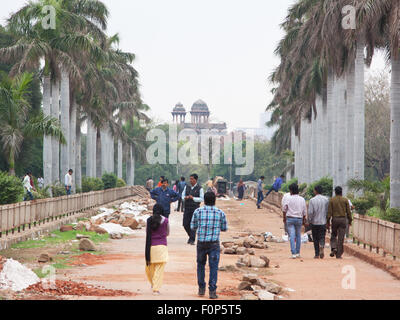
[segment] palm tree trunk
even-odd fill
[[[329,130],[328,126],[329,124],[328,113],[328,109],[327,102],[328,104],[327,93],[327,89],[326,86],[323,90],[322,103],[322,107],[320,127],[321,128],[320,132],[321,138],[321,178],[324,177],[330,176],[328,169],[329,155],[329,146],[330,142],[329,137]]]
[[[390,146],[391,158],[391,163],[390,176],[391,180],[390,191],[390,208],[400,208],[400,59],[392,57],[391,63],[392,65],[391,88],[391,142]]]
[[[75,193],[76,191],[76,141],[77,119],[77,109],[78,109],[76,101],[74,100],[71,105],[70,124],[70,136],[69,155],[70,157],[69,162],[70,162],[69,166],[73,171],[72,180],[73,181],[72,188],[72,192]]]
[[[115,156],[114,138],[114,137],[111,132],[111,130],[109,130],[109,135],[110,147],[110,151],[109,155],[110,159],[110,172],[114,174],[115,174],[115,162],[114,164]]]
[[[365,156],[365,148],[364,144],[365,134],[365,98],[364,79],[365,75],[364,60],[364,42],[362,38],[359,38],[357,42],[357,51],[355,65],[355,82],[354,105],[354,174],[355,178],[360,180],[364,180]]]
[[[334,75],[331,69],[328,73],[327,86],[327,113],[328,127],[326,140],[327,144],[327,173],[330,177],[334,178],[333,152],[334,148],[334,133],[335,115],[334,92]]]
[[[97,178],[101,178],[102,177],[101,164],[101,142],[100,133],[98,129],[96,129],[96,136],[95,134],[96,140],[96,146],[95,157],[94,161],[96,170],[95,169],[95,174]]]
[[[68,72],[62,71],[61,76],[61,128],[66,140],[66,144],[61,145],[61,177],[68,172],[70,164],[69,150],[70,140],[69,136],[70,134],[70,94],[69,81],[69,77]]]
[[[338,79],[338,103],[339,108],[337,116],[337,145],[336,143],[338,153],[337,158],[338,181],[338,185],[342,186],[345,195],[346,189],[346,140],[347,142],[346,133],[346,117],[345,119],[346,111],[345,91],[346,87],[346,80],[344,76]]]
[[[9,162],[9,175],[14,176],[15,176],[15,154],[14,150],[10,150],[9,155],[8,164]]]
[[[117,167],[118,172],[117,175],[119,179],[122,179],[123,173],[122,165],[123,161],[122,148],[122,143],[121,139],[118,139],[118,148],[117,152],[118,162],[118,169]]]
[[[129,145],[128,143],[125,154],[126,162],[126,181],[127,185],[132,185],[130,184],[131,178],[131,165],[130,154],[131,156],[130,149]]]
[[[93,148],[92,141],[92,123],[90,114],[88,114],[87,117],[87,126],[86,145],[86,177],[92,177],[92,146]]]
[[[82,164],[81,143],[81,122],[79,112],[79,108],[77,113],[76,134],[76,162],[75,166],[76,172],[75,176],[76,182],[76,189],[81,189],[82,187]]]
[[[50,136],[44,135],[43,146],[43,170],[44,186],[50,186],[54,180],[52,176],[52,140]],[[51,84],[50,76],[44,76],[43,85],[43,112],[46,117],[51,115]]]
[[[130,146],[130,163],[131,161],[130,170],[131,170],[130,177],[130,185],[133,186],[134,186],[135,178],[135,164],[134,149],[132,143]]]
[[[347,126],[346,135],[346,182],[346,186],[348,181],[354,177],[354,128],[355,124],[354,113],[354,104],[355,82],[355,65],[353,62],[347,74],[346,82],[347,92],[346,120],[346,128]]]
[[[332,139],[332,163],[333,181],[334,187],[339,186],[338,175],[339,168],[338,165],[339,156],[338,147],[338,120],[340,108],[339,105],[340,101],[339,100],[339,80],[335,75],[333,85],[333,106],[334,106],[333,110]]]
[[[108,147],[108,143],[107,129],[105,128],[101,128],[100,130],[101,150],[101,170],[102,174],[107,173],[109,172],[108,163],[109,152]]]
[[[58,183],[60,180],[60,141],[55,137],[51,137],[52,153],[52,183]],[[51,116],[56,119],[60,120],[60,83],[58,79],[53,79],[52,83],[51,96]]]

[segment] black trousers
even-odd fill
[[[311,225],[311,228],[314,246],[316,256],[319,256],[320,252],[320,248],[324,249],[325,245],[326,229],[326,225]]]
[[[189,237],[189,242],[195,243],[196,231],[193,231],[190,227],[191,222],[195,209],[185,208],[183,218],[183,226],[185,230]]]
[[[181,197],[178,199],[178,204],[177,211],[184,212],[184,203]]]

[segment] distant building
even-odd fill
[[[271,118],[272,114],[269,112],[265,112],[260,114],[259,121],[259,128],[238,128],[235,130],[254,134],[254,137],[259,139],[266,140],[270,141],[278,127],[277,126],[271,127],[269,127],[265,124],[271,120]]]
[[[197,100],[193,105],[190,112],[191,118],[191,122],[186,122],[186,117],[187,113],[182,103],[178,103],[175,107],[172,112],[173,120],[174,123],[183,125],[184,129],[194,129],[199,135],[201,132],[201,130],[207,129],[216,131],[222,136],[226,134],[227,127],[226,123],[209,123],[210,112],[208,107],[206,103],[201,100]]]

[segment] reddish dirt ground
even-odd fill
[[[82,255],[79,263],[89,265],[63,271],[65,278],[113,289],[134,292],[136,296],[106,297],[68,297],[72,299],[132,299],[183,300],[206,299],[197,297],[196,260],[196,247],[186,244],[187,236],[182,226],[182,213],[171,213],[171,235],[168,240],[169,260],[165,270],[164,281],[160,296],[153,296],[144,272],[145,266],[144,256],[145,230],[138,230],[134,237],[112,240],[101,247],[108,253],[104,259],[96,258],[90,263],[93,257],[89,257],[89,263],[85,263],[86,256]],[[328,257],[323,260],[314,260],[313,243],[304,244],[301,251],[302,259],[293,260],[289,258],[290,252],[288,243],[268,243],[269,249],[256,250],[256,255],[266,255],[271,260],[269,269],[250,270],[241,271],[257,273],[265,279],[272,281],[290,289],[283,294],[283,299],[317,300],[332,299],[343,300],[400,299],[400,282],[387,273],[354,257],[345,254],[343,260],[338,260]],[[241,201],[220,201],[216,204],[225,211],[228,217],[229,231],[221,236],[223,241],[246,231],[257,233],[269,231],[279,238],[283,235],[283,222],[276,212],[268,209],[257,210],[255,204],[251,200]],[[241,299],[236,289],[243,273],[219,272],[218,289],[220,299],[227,300]],[[341,273],[349,268],[355,272],[355,289],[347,289],[342,286],[346,274]],[[221,254],[220,266],[234,265],[239,256]],[[58,278],[62,279],[61,273]]]

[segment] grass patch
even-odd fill
[[[13,245],[12,248],[15,249],[40,248],[47,246],[52,246],[68,242],[72,240],[76,240],[76,235],[80,234],[89,236],[91,240],[95,243],[105,242],[109,240],[109,234],[98,234],[94,232],[80,231],[73,230],[65,232],[60,232],[59,230],[51,233],[56,236],[48,236],[42,239],[36,240],[30,240],[18,243]]]

